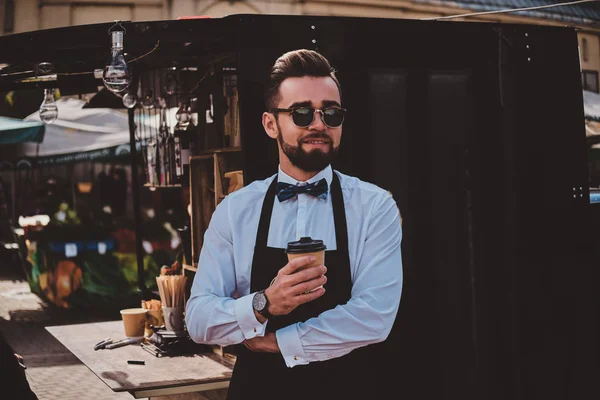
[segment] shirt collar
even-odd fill
[[[333,176],[333,172],[330,164],[324,169],[322,170],[314,176],[307,181],[299,181],[291,177],[282,171],[281,167],[279,165],[278,176],[278,182],[282,182],[287,183],[294,185],[301,185],[313,183],[325,178],[330,188]]]

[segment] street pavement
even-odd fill
[[[26,373],[29,384],[39,400],[74,400],[91,399],[95,400],[134,399],[129,393],[115,393],[46,330],[45,326],[64,325],[120,319],[120,315],[107,312],[60,309],[46,304],[36,295],[32,293],[24,276],[19,270],[9,270],[6,265],[0,265],[0,329],[16,352],[22,356],[27,367]],[[9,388],[1,388],[0,399],[12,400]]]

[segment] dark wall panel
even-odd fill
[[[243,134],[248,182],[275,173],[278,158],[274,141],[267,137],[260,124],[262,93],[268,68],[281,53],[298,48],[315,48],[332,61],[342,85],[344,106],[349,109],[339,155],[333,167],[391,191],[402,213],[405,284],[399,314],[387,344],[393,364],[387,376],[398,392],[414,399],[568,399],[599,396],[596,384],[598,344],[595,257],[587,189],[586,153],[576,35],[573,29],[535,26],[352,18],[244,16],[238,44]]]

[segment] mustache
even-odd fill
[[[307,141],[319,139],[324,140],[329,144],[333,143],[332,139],[325,133],[311,133],[303,137],[298,140],[299,144],[301,144]]]

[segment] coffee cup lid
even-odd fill
[[[287,246],[286,253],[298,254],[301,253],[310,253],[327,249],[322,240],[314,240],[310,237],[303,237],[298,241],[289,242]]]

